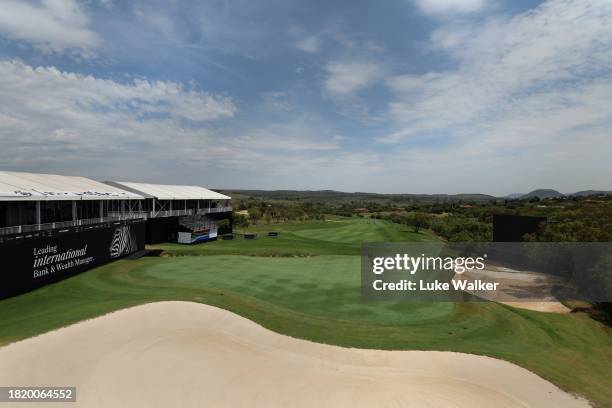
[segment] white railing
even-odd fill
[[[202,215],[202,214],[219,213],[232,211],[232,206],[225,206],[223,207],[216,207],[196,209],[190,209],[161,211],[157,211],[148,213],[148,217],[153,218],[157,218],[175,216]]]
[[[0,235],[5,235],[27,233],[55,229],[67,228],[77,226],[89,225],[106,222],[134,219],[139,219],[158,218],[174,216],[185,216],[197,214],[199,215],[206,214],[227,212],[232,211],[232,206],[224,206],[220,207],[202,208],[198,210],[190,209],[159,211],[154,212],[140,211],[134,211],[125,213],[121,212],[108,212],[106,217],[89,219],[85,219],[39,224],[13,226],[0,228]]]
[[[189,209],[185,210],[184,209],[182,210],[173,210],[159,211],[151,212],[150,215],[151,218],[167,217],[174,216],[180,216],[193,215],[193,210]]]
[[[196,214],[204,214],[217,213],[228,212],[232,211],[232,207],[230,206],[224,206],[220,207],[215,207],[199,209]]]
[[[96,224],[107,222],[144,218],[142,214],[130,213],[124,214],[116,213],[112,216],[109,212],[109,216],[100,218],[73,220],[69,221],[48,223],[7,227],[0,228],[0,235],[5,235],[36,232],[47,230],[58,229]]]
[[[0,228],[0,235],[4,235],[17,234],[21,232],[21,230],[22,226],[13,226],[11,227],[6,227]]]
[[[110,211],[107,213],[109,218],[116,218],[120,220],[133,219],[147,219],[149,215],[149,212],[143,211],[136,211],[126,212],[128,213]]]

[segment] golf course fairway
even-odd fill
[[[366,241],[414,241],[436,239],[430,232],[414,233],[396,224],[355,218],[252,228],[262,233],[254,240],[218,241],[195,246],[163,245],[157,247],[166,251],[164,256],[118,261],[24,295],[0,301],[0,344],[6,344],[117,310],[151,302],[181,300],[217,306],[247,318],[275,332],[298,338],[339,346],[389,350],[425,350],[454,351],[494,357],[520,365],[565,390],[583,396],[598,406],[609,406],[612,396],[612,330],[584,314],[558,314],[529,311],[495,303],[458,303],[366,302],[360,298],[360,243]],[[279,231],[281,235],[275,239],[264,235],[267,230]],[[366,233],[367,240],[359,240]]]

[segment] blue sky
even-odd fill
[[[56,0],[28,1],[6,0],[0,10],[0,164],[3,169],[85,175],[99,179],[198,184],[216,188],[319,189],[384,192],[433,193],[481,192],[502,195],[544,187],[569,192],[585,189],[612,189],[612,109],[612,2],[601,0],[508,1],[504,0],[290,1],[182,1]]]

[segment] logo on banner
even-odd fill
[[[124,255],[130,254],[138,250],[137,239],[135,232],[128,226],[122,226],[115,229],[111,243],[110,250],[110,254],[111,258],[118,258]]]

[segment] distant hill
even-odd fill
[[[537,197],[541,199],[556,198],[570,196],[583,197],[603,195],[612,195],[612,191],[594,190],[586,190],[567,195],[553,189],[537,189],[527,193],[513,193],[501,198],[485,194],[474,193],[452,194],[385,194],[361,192],[344,192],[332,190],[258,190],[236,189],[218,189],[215,190],[229,195],[237,199],[252,197],[270,200],[285,201],[337,202],[339,204],[351,202],[366,202],[393,203],[400,205],[412,202],[440,202],[449,201],[482,202],[504,199],[528,199]]]
[[[343,192],[331,190],[253,190],[231,189],[221,189],[220,191],[234,197],[239,198],[248,196],[276,200],[284,200],[293,201],[297,200],[312,201],[324,201],[328,202],[333,201],[341,202],[352,201],[373,201],[401,203],[405,202],[416,201],[489,201],[497,199],[496,197],[490,195],[474,193],[454,194],[386,194],[359,192]]]
[[[526,199],[533,198],[537,197],[541,199],[554,198],[564,197],[565,195],[555,190],[551,189],[538,189],[530,192],[521,196],[521,199]]]
[[[571,196],[584,197],[593,196],[612,195],[612,191],[592,190],[583,190],[585,191],[581,191],[571,194]]]

